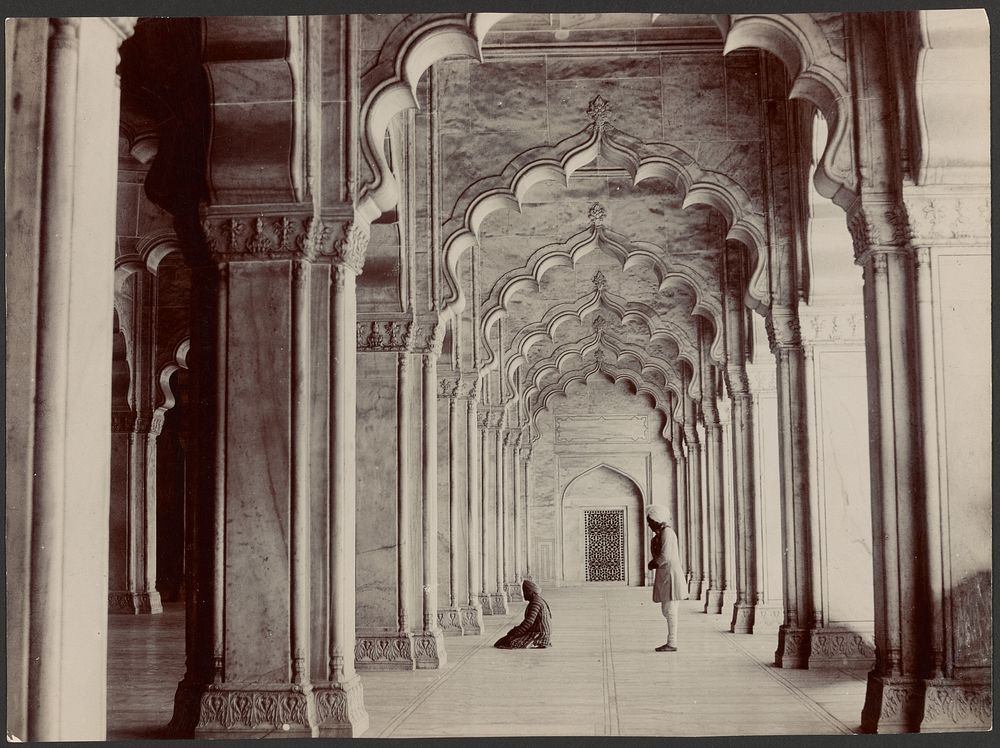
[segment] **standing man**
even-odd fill
[[[651,540],[651,559],[647,568],[655,570],[653,589],[653,602],[661,602],[661,611],[667,622],[668,635],[666,644],[656,647],[657,652],[671,652],[676,651],[678,601],[688,598],[687,590],[680,558],[677,535],[670,526],[670,520],[667,508],[659,504],[651,504],[647,511],[647,524],[654,534]]]

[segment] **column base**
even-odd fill
[[[437,610],[437,620],[440,628],[445,635],[451,635],[460,636],[464,634],[464,627],[460,608],[456,607],[444,607]]]
[[[992,684],[988,681],[980,683],[941,679],[925,681],[924,715],[920,728],[921,732],[986,731],[992,729]]]
[[[318,737],[357,737],[366,732],[369,726],[369,716],[364,706],[363,689],[361,678],[357,674],[343,681],[314,684],[313,691],[315,699],[318,728]]]
[[[701,599],[702,591],[702,580],[696,580],[692,578],[688,583],[688,591],[690,599]]]
[[[206,684],[200,698],[198,721],[194,729],[194,739],[227,739],[273,737],[316,737],[318,733],[315,698],[310,685],[286,684],[226,684]]]
[[[510,602],[525,602],[523,595],[521,584],[519,581],[505,584],[506,591]]]
[[[186,677],[179,682],[175,692],[173,712],[171,719],[166,729],[167,734],[173,739],[189,739],[193,738],[195,727],[199,720],[199,710],[201,695],[205,688],[204,683],[190,681]]]
[[[509,614],[508,601],[505,593],[499,591],[491,594],[491,601],[492,615],[503,615],[505,616]]]
[[[812,630],[808,665],[810,669],[829,667],[870,668],[874,665],[875,659],[874,639],[872,632],[859,632],[844,628],[822,627]]]
[[[438,627],[432,630],[414,633],[413,638],[415,665],[417,669],[437,669],[443,667],[447,664],[447,656],[444,641],[443,632]]]
[[[736,634],[752,634],[754,630],[755,620],[755,608],[753,605],[744,603],[736,603],[733,607],[733,612],[730,629],[730,632]]]
[[[355,649],[355,668],[360,671],[411,670],[416,668],[412,634],[393,632],[392,633],[357,635]]]
[[[777,633],[784,620],[784,609],[782,605],[764,604],[757,603],[753,607],[753,621],[754,633]]]
[[[492,597],[487,593],[481,593],[479,597],[481,611],[483,616],[494,615],[493,610]]]
[[[922,680],[879,675],[873,670],[868,675],[865,703],[862,712],[861,731],[865,733],[910,733],[919,731],[924,709],[924,684]]]
[[[811,629],[808,629],[788,626],[783,624],[778,628],[778,646],[775,653],[775,667],[798,669],[807,669],[809,662]]]
[[[463,631],[463,635],[469,635],[478,636],[482,635],[484,629],[483,620],[483,613],[481,609],[478,605],[464,605],[460,609]]]
[[[157,614],[162,613],[163,609],[159,592],[155,590],[148,592],[113,591],[108,593],[108,614],[124,614],[128,615]]]
[[[703,612],[707,614],[721,614],[723,610],[725,599],[725,590],[709,588],[706,593]]]

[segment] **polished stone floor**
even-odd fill
[[[513,604],[511,617],[486,617],[487,636],[446,638],[448,665],[442,670],[364,674],[365,701],[372,722],[365,737],[561,735],[652,735],[667,736],[792,734],[846,734],[858,731],[865,690],[864,670],[781,670],[770,665],[777,636],[728,634],[728,616],[705,616],[697,601],[682,602],[678,653],[656,653],[652,649],[665,641],[665,624],[647,589],[615,587],[560,588],[544,592],[553,612],[554,647],[548,650],[500,651],[490,644],[519,619],[524,604]],[[179,608],[170,605],[162,616],[111,618],[109,680],[109,738],[158,738],[170,717],[174,689],[183,672],[183,615]]]

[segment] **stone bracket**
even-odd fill
[[[522,591],[520,582],[516,582],[505,584],[506,593],[510,602],[525,602]]]
[[[926,682],[924,706],[924,715],[921,727],[922,732],[941,732],[979,730],[989,730],[992,726],[992,686],[989,682],[977,683],[966,683],[949,680],[931,680]]]
[[[506,594],[502,592],[491,593],[491,615],[509,615],[508,600]]]
[[[822,627],[812,631],[809,659],[809,669],[821,667],[871,667],[875,660],[873,634],[834,627]]]
[[[797,628],[785,625],[781,625],[778,631],[778,644],[775,654],[775,667],[803,669],[808,667],[810,648],[811,629]]]
[[[898,678],[879,675],[873,671],[868,674],[866,697],[862,715],[861,731],[865,733],[894,733],[915,732],[919,730],[923,709],[924,684],[921,680]]]
[[[369,717],[364,705],[362,681],[356,674],[350,679],[337,683],[321,683],[313,686],[316,708],[319,737],[355,737],[364,733],[369,727]]]
[[[438,625],[445,634],[458,635],[460,636],[464,634],[462,615],[460,608],[456,607],[442,607],[437,610],[437,617]]]
[[[481,613],[483,616],[494,615],[493,609],[492,598],[488,593],[481,593],[479,597]]]
[[[355,653],[355,665],[358,671],[411,670],[416,668],[413,645],[413,637],[408,633],[393,633],[369,635],[360,635],[356,636]]]
[[[413,648],[415,660],[416,669],[436,669],[446,666],[447,658],[444,642],[443,633],[439,628],[431,631],[426,631],[413,634]]]
[[[460,607],[463,631],[463,635],[482,635],[484,630],[483,619],[483,612],[479,606],[465,605]]]
[[[195,739],[215,738],[262,737],[269,735],[296,737],[314,737],[317,732],[316,705],[311,686],[291,684],[208,684],[200,696],[198,720],[194,732]]]

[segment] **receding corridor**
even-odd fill
[[[448,665],[440,670],[363,673],[365,700],[371,726],[363,737],[379,738],[538,735],[661,735],[844,734],[856,732],[865,692],[864,670],[795,670],[773,668],[774,635],[730,635],[728,616],[704,615],[699,601],[683,602],[678,653],[654,653],[653,648],[663,642],[663,619],[647,588],[577,587],[543,591],[553,611],[554,647],[549,650],[495,650],[491,644],[519,619],[524,605],[512,604],[512,615],[486,617],[486,636],[447,637]],[[174,689],[183,672],[183,616],[177,608],[169,608],[162,617],[115,617],[111,618],[108,739],[156,738],[170,717]]]

